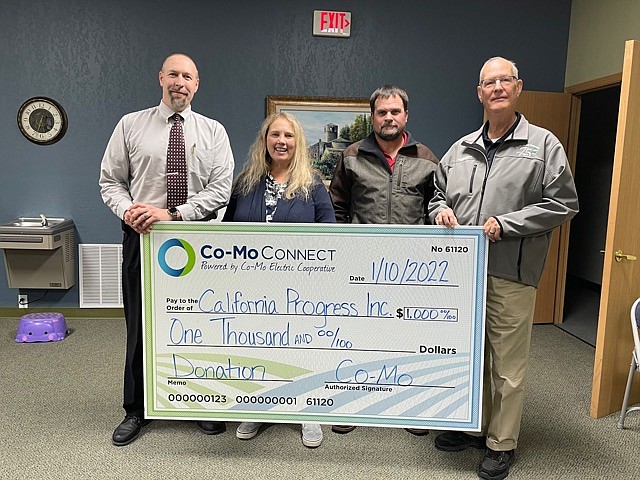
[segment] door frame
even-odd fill
[[[565,92],[572,95],[567,155],[571,170],[575,173],[576,169],[581,107],[582,96],[592,92],[621,85],[622,79],[622,72],[570,86],[565,88]],[[560,325],[563,321],[563,316],[567,269],[569,245],[570,222],[563,224],[560,228],[558,267],[553,322]]]

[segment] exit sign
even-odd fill
[[[313,31],[313,35],[320,36],[343,37],[349,37],[351,28],[351,12],[314,10]]]

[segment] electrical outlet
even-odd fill
[[[18,304],[19,308],[28,308],[28,296],[26,295],[18,295]]]

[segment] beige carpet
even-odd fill
[[[111,445],[110,436],[124,414],[121,409],[124,324],[122,319],[70,319],[67,324],[73,333],[62,342],[18,345],[14,341],[18,318],[0,318],[0,358],[3,388],[1,398],[3,419],[0,423],[0,480],[35,479],[312,479],[476,479],[475,469],[482,455],[479,450],[456,453],[439,452],[433,445],[434,432],[426,437],[415,437],[401,429],[359,428],[347,435],[332,434],[329,426],[323,426],[325,437],[322,447],[312,450],[301,445],[299,425],[272,425],[251,441],[238,441],[234,435],[236,424],[230,423],[225,434],[211,437],[202,435],[191,422],[157,421],[146,427],[142,436],[129,446],[118,448]],[[531,365],[520,445],[510,479],[640,479],[640,414],[631,414],[627,420],[628,430],[616,429],[617,414],[595,421],[588,416],[594,349],[555,327],[546,325],[534,327]]]

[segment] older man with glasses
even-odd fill
[[[572,218],[578,212],[578,201],[573,179],[563,147],[553,133],[529,123],[525,117],[516,111],[516,102],[524,86],[514,62],[499,57],[488,59],[481,70],[477,93],[488,120],[479,130],[464,137],[455,143],[443,157],[436,172],[434,197],[429,205],[429,216],[436,224],[451,227],[458,225],[481,225],[489,240],[482,424],[482,431],[473,435],[462,432],[444,432],[435,439],[435,447],[445,451],[461,451],[471,447],[487,450],[478,468],[478,475],[483,479],[498,480],[506,478],[515,459],[523,407],[524,388],[537,286],[543,270],[553,229]],[[492,398],[491,378],[495,391]]]

